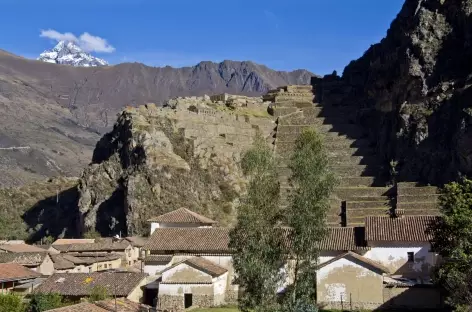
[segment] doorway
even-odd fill
[[[193,303],[192,302],[193,300],[192,295],[191,293],[188,293],[184,294],[184,307],[185,309],[191,307]]]

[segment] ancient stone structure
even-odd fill
[[[354,123],[353,113],[351,108],[317,103],[312,91],[313,86],[288,86],[269,91],[267,95],[263,96],[264,100],[271,101],[270,110],[277,119],[277,125],[274,143],[274,150],[276,155],[280,160],[279,176],[281,184],[282,204],[287,204],[287,195],[293,187],[290,183],[290,171],[287,167],[286,159],[293,153],[294,143],[299,134],[306,128],[311,127],[323,135],[325,147],[329,157],[330,165],[336,174],[340,178],[340,182],[331,199],[331,210],[327,219],[329,226],[363,226],[365,216],[372,216],[394,214],[397,208],[399,213],[410,215],[437,214],[437,189],[433,187],[417,187],[411,184],[399,183],[398,187],[390,183],[389,177],[384,175],[385,169],[389,164],[382,164],[382,158],[377,156],[362,127]]]
[[[238,164],[242,154],[251,146],[253,139],[258,131],[264,138],[270,138],[275,125],[273,118],[267,112],[268,103],[264,104],[262,99],[225,95],[226,103],[217,97],[215,102],[209,96],[180,98],[169,100],[162,109],[153,104],[144,105],[136,108],[129,107],[120,114],[113,130],[102,138],[95,149],[92,163],[83,173],[79,187],[80,195],[79,206],[86,230],[90,228],[104,229],[102,235],[110,236],[117,233],[148,234],[146,220],[153,216],[162,214],[179,207],[185,206],[214,218],[224,225],[231,225],[234,220],[239,198],[245,190],[246,180]],[[238,101],[245,104],[234,106],[234,101]]]

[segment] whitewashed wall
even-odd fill
[[[171,262],[167,263],[169,264],[163,265],[144,265],[143,270],[143,272],[148,274],[151,276],[155,275],[171,265]]]
[[[393,274],[402,275],[408,272],[412,274],[416,272],[420,275],[424,275],[437,263],[437,257],[434,253],[430,252],[430,243],[416,243],[408,245],[391,243],[391,244],[382,246],[378,244],[365,253],[363,257],[376,261],[389,268]],[[413,262],[408,262],[408,252],[413,252],[415,261]]]

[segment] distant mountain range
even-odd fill
[[[76,66],[88,67],[103,66],[108,64],[105,60],[95,57],[90,54],[83,51],[82,49],[72,42],[60,41],[53,49],[47,50],[40,54],[38,60],[50,63],[69,65]]]
[[[225,93],[251,95],[261,95],[269,89],[288,84],[308,84],[313,74],[303,69],[287,72],[273,70],[265,66],[250,62],[225,61],[220,63],[203,62],[191,67],[175,68],[169,67],[151,67],[138,63],[125,63],[112,66],[91,66],[87,67],[56,64],[51,61],[42,61],[26,59],[0,50],[0,186],[21,184],[35,179],[58,175],[78,175],[83,167],[90,161],[92,149],[101,134],[109,130],[115,121],[116,113],[128,105],[134,106],[147,103],[161,104],[168,99],[177,96],[186,96]],[[55,50],[58,58],[65,57]]]

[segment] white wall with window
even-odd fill
[[[437,264],[438,256],[432,251],[429,242],[410,242],[406,243],[396,242],[383,242],[381,243],[371,244],[371,249],[366,252],[362,256],[380,263],[390,269],[392,274],[413,278],[430,276],[432,267]]]

